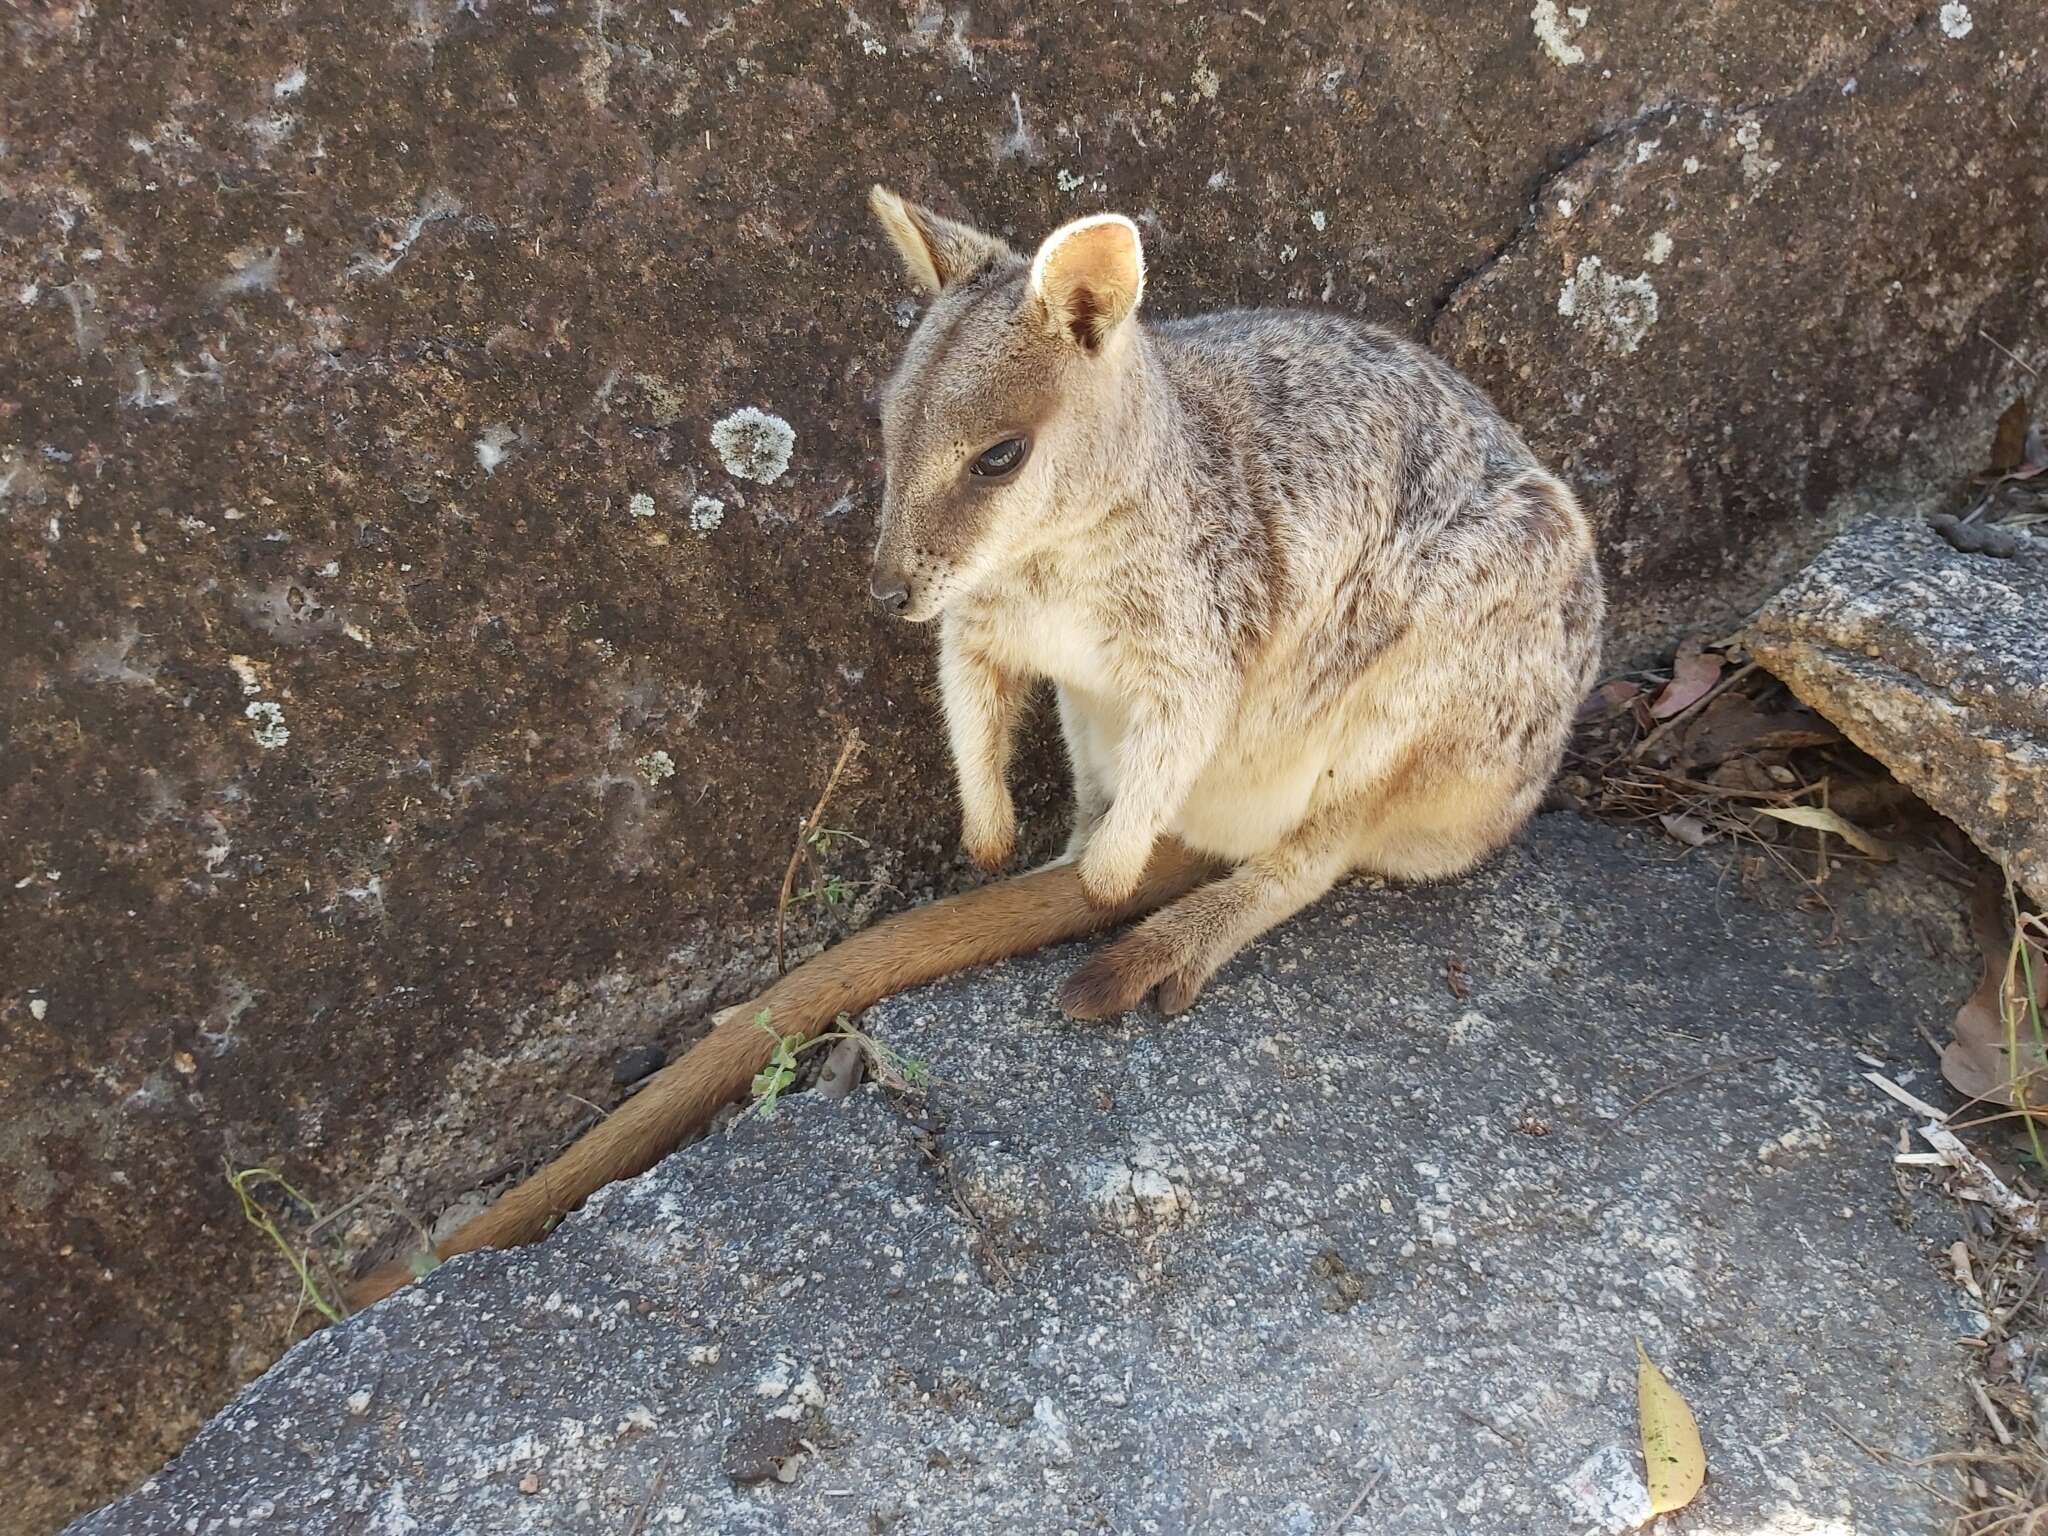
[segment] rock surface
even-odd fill
[[[955,870],[947,784],[919,637],[884,628],[862,592],[876,468],[862,406],[914,313],[861,205],[874,177],[1031,239],[1069,215],[1115,205],[1144,222],[1159,312],[1238,302],[1321,302],[1425,338],[1471,372],[1579,484],[1601,525],[1621,644],[1742,609],[1818,545],[1843,499],[1871,480],[1942,481],[2024,377],[1987,336],[2022,348],[2043,312],[2045,12],[2016,0],[1927,8],[1849,0],[1448,8],[1417,4],[727,3],[723,0],[271,0],[271,4],[41,0],[0,16],[6,106],[0,141],[0,904],[0,1419],[1,1529],[42,1530],[153,1466],[273,1352],[291,1301],[281,1265],[242,1225],[221,1166],[273,1162],[326,1208],[368,1194],[362,1238],[383,1237],[551,1145],[609,1096],[620,1049],[677,1035],[750,967],[794,828],[849,725],[870,739],[865,775],[840,794],[830,874],[893,903]],[[1044,810],[1052,775],[1041,752],[1028,804]]]
[[[2012,558],[1961,552],[1924,523],[1871,519],[1846,531],[1759,614],[1749,640],[1756,658],[1905,784],[1959,825],[2039,901],[2048,903],[2048,540],[2016,532]]]
[[[1894,1188],[1890,1157],[1902,1113],[1862,1080],[1860,1052],[1932,1094],[1915,1029],[1952,1009],[1969,968],[1928,958],[1964,946],[1949,888],[1896,870],[1834,890],[1844,939],[1819,948],[1824,923],[1741,895],[1707,859],[1559,814],[1466,884],[1406,893],[1348,887],[1232,967],[1190,1016],[1109,1029],[1060,1023],[1048,999],[1076,953],[1052,954],[900,998],[867,1016],[873,1032],[937,1073],[920,1119],[864,1088],[838,1106],[804,1094],[605,1193],[535,1249],[457,1259],[397,1298],[301,1344],[136,1494],[74,1527],[83,1536],[186,1530],[625,1532],[1041,1531],[1594,1533],[1633,1530],[1645,1515],[1634,1420],[1635,1340],[1648,1347],[1696,1410],[1713,1474],[1684,1529],[1707,1536],[1935,1536],[1948,1517],[1910,1462],[1955,1443],[1967,1401],[1951,1336],[1961,1326],[1942,1267],[1952,1216]]]

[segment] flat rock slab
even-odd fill
[[[1145,230],[1148,315],[1310,304],[1419,338],[1473,377],[1581,495],[1600,532],[1616,666],[1681,629],[1729,627],[1814,554],[1854,500],[1954,483],[2029,374],[2048,238],[2048,7],[2037,0],[1517,0],[1513,5],[1044,0],[12,0],[0,9],[0,876],[0,1488],[0,1536],[39,1536],[133,1485],[274,1356],[293,1288],[245,1223],[221,1167],[274,1164],[325,1210],[362,1196],[439,1210],[483,1170],[520,1164],[614,1094],[613,1059],[667,1023],[666,1047],[757,972],[791,841],[851,728],[868,747],[836,792],[811,878],[883,905],[966,877],[927,631],[896,623],[867,596],[883,446],[863,407],[898,362],[918,304],[865,202],[874,180],[1032,244],[1069,218],[1115,208]],[[1046,710],[1018,759],[1024,825],[1051,847],[1065,831],[1063,760]]]
[[[1909,1459],[1953,1445],[1962,1420],[1946,1216],[1898,1192],[1888,1160],[1903,1113],[1863,1081],[1859,1051],[1931,1093],[1913,1026],[1950,1010],[1970,981],[1951,895],[1899,870],[1831,894],[1843,927],[1746,897],[1711,860],[1559,814],[1472,880],[1424,891],[1348,888],[1254,949],[1188,1017],[1105,1028],[1062,1023],[1049,1001],[1072,950],[915,993],[869,1015],[872,1030],[938,1074],[921,1121],[867,1087],[839,1105],[802,1095],[603,1194],[538,1248],[455,1260],[400,1297],[297,1346],[140,1491],[74,1526],[92,1533],[282,1529],[312,1532],[1457,1532],[1465,1535],[1623,1531],[1644,1517],[1632,1385],[1639,1338],[1696,1408],[1713,1471],[1688,1536],[1907,1536],[1946,1528],[1936,1496],[1856,1443]]]
[[[1760,661],[1903,782],[1964,829],[2039,901],[2048,901],[2048,540],[2018,533],[2012,559],[1959,551],[1926,523],[1877,518],[1863,521],[1840,536],[1757,617],[1749,642]]]

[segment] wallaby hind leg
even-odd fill
[[[1348,872],[1353,858],[1347,830],[1320,816],[1311,819],[1274,850],[1237,866],[1229,875],[1173,902],[1095,956],[1063,985],[1059,1003],[1075,1019],[1109,1019],[1133,1009],[1156,987],[1159,1011],[1170,1016],[1190,1006],[1216,971],[1253,939],[1321,897]]]
[[[602,1186],[646,1170],[746,1089],[773,1050],[774,1038],[756,1022],[765,1010],[777,1036],[812,1037],[842,1013],[854,1012],[909,987],[1116,925],[1182,895],[1215,873],[1214,864],[1167,840],[1156,849],[1140,889],[1118,907],[1096,908],[1087,900],[1074,865],[1050,867],[895,915],[799,965],[752,1001],[722,1011],[712,1032],[541,1171],[513,1188],[434,1249],[437,1258],[531,1242]],[[376,1270],[350,1288],[350,1308],[366,1306],[410,1282],[411,1268],[400,1262]]]

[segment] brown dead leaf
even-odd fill
[[[1643,690],[1639,684],[1625,679],[1615,679],[1602,684],[1583,700],[1576,714],[1577,722],[1583,723],[1608,717],[1625,708],[1641,695]]]
[[[1953,1040],[1941,1053],[1941,1072],[1950,1085],[1970,1098],[2009,1107],[2015,1103],[2015,1086],[2021,1089],[2028,1104],[2039,1105],[2048,1100],[2048,1058],[2028,1029],[2007,1030],[2004,984],[2012,943],[2003,895],[1995,884],[1979,886],[1971,902],[1971,926],[1984,960],[1980,982],[1958,1010],[1951,1025]],[[2016,1037],[2020,1046],[2020,1066],[2016,1072],[2007,1040]]]
[[[1672,679],[1657,696],[1650,706],[1650,714],[1661,721],[1675,716],[1705,696],[1719,678],[1724,667],[1724,658],[1718,654],[1703,651],[1697,641],[1689,640],[1682,645],[1675,659]]]
[[[1819,715],[1800,707],[1766,711],[1750,695],[1731,689],[1710,702],[1683,730],[1671,761],[1679,769],[1710,768],[1740,755],[1834,745],[1841,740],[1839,732]]]
[[[1883,824],[1896,818],[1916,801],[1910,791],[1889,777],[1864,779],[1830,779],[1829,805],[1848,819],[1860,825]]]
[[[2023,395],[2014,400],[2000,416],[1995,430],[1989,467],[1995,473],[2004,474],[2020,468],[2027,460],[2026,448],[2031,419],[2030,399]]]

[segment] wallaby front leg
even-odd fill
[[[1080,879],[1088,899],[1109,906],[1127,899],[1141,879],[1155,842],[1173,821],[1215,750],[1220,731],[1222,711],[1148,702],[1134,709],[1117,750],[1112,798],[1080,858]]]
[[[1026,688],[1024,677],[999,667],[967,626],[949,620],[942,623],[939,667],[942,701],[962,807],[962,839],[971,859],[983,868],[996,869],[1009,859],[1016,843],[1017,821],[1007,777]]]

